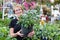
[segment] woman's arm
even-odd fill
[[[16,33],[14,33],[14,28],[10,28],[10,36],[13,37],[17,37],[18,35],[22,37],[23,37],[23,34],[20,33],[21,30]]]
[[[10,28],[10,36],[12,37],[16,37],[17,35],[17,33],[14,33],[14,28]]]

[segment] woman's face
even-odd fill
[[[15,10],[15,14],[19,17],[22,13],[23,12],[22,8],[18,7],[16,7]]]

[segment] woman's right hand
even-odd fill
[[[21,30],[17,32],[17,35],[21,36],[22,38],[24,34],[20,33],[21,31]]]

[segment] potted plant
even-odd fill
[[[38,22],[37,21],[38,19],[36,18],[39,18],[36,13],[38,11],[34,10],[30,10],[24,14],[23,14],[18,18],[20,18],[19,23],[21,26],[21,31],[22,29],[21,33],[23,33],[25,37],[26,37],[28,33],[32,31],[33,29],[34,24]]]

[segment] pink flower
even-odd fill
[[[29,8],[29,6],[27,2],[23,2],[25,3],[23,4],[26,10],[30,9]]]
[[[35,2],[31,2],[32,5],[31,6],[32,9],[36,8],[35,7],[36,2],[35,4]]]
[[[34,9],[35,7],[35,2],[31,2],[31,3],[24,2],[23,4],[26,10],[28,10],[31,6],[31,9]]]

